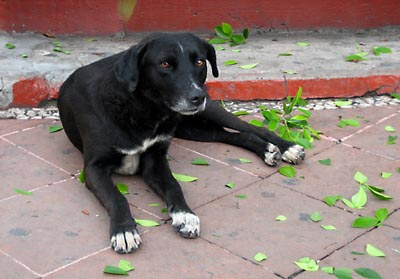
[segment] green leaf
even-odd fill
[[[239,158],[239,161],[242,163],[252,163],[252,161],[244,158]]]
[[[331,159],[330,158],[326,158],[328,159],[318,160],[319,163],[324,165],[331,166]]]
[[[239,49],[232,49],[231,51],[235,53],[239,53],[242,51]]]
[[[190,163],[193,165],[209,165],[209,164],[205,159],[201,158],[197,158]]]
[[[316,261],[308,257],[304,257],[295,262],[294,263],[300,268],[307,271],[318,271],[318,266],[316,263]]]
[[[120,183],[118,183],[117,186],[118,189],[121,194],[126,195],[124,194],[129,194],[129,188],[126,184]]]
[[[275,220],[278,221],[286,221],[287,219],[287,217],[283,215],[279,215],[275,217]]]
[[[279,126],[279,120],[274,119],[270,121],[268,125],[268,129],[271,131],[275,131]]]
[[[253,119],[249,121],[249,124],[259,127],[263,127],[264,125],[261,121],[254,119]]]
[[[333,274],[334,272],[334,268],[332,267],[321,267],[321,268],[320,270],[324,272],[329,274]]]
[[[385,125],[385,130],[388,132],[395,132],[395,130],[392,126],[388,125],[386,127]]]
[[[314,222],[318,222],[323,220],[323,218],[320,212],[316,211],[315,212],[311,214],[310,219]]]
[[[166,208],[162,208],[161,211],[161,213],[168,213],[168,209]]]
[[[381,208],[379,209],[375,212],[375,214],[376,218],[380,221],[379,222],[383,223],[385,221],[389,214],[389,212],[387,208]]]
[[[357,228],[369,228],[374,227],[378,225],[379,221],[377,218],[373,217],[365,216],[367,217],[360,217],[356,218],[353,222],[352,227]]]
[[[248,64],[240,66],[239,67],[243,69],[251,69],[256,67],[259,63],[255,63],[251,64]]]
[[[151,203],[147,205],[150,207],[157,207],[162,206],[158,203]]]
[[[394,144],[395,144],[395,140],[397,139],[397,136],[393,136],[392,135],[388,136],[387,144],[391,145]]]
[[[15,49],[16,48],[14,44],[10,43],[6,43],[5,46],[7,49]]]
[[[127,277],[128,273],[127,272],[119,267],[112,266],[106,265],[103,272],[108,274],[121,275],[126,275]]]
[[[364,185],[368,188],[372,188],[374,191],[379,192],[380,192],[380,193],[385,191],[383,188],[379,187],[366,184]]]
[[[237,111],[233,113],[234,115],[239,116],[251,114],[249,112],[244,110],[239,110],[241,111]]]
[[[125,271],[126,272],[128,272],[135,269],[132,265],[130,261],[126,260],[120,260],[118,264],[118,267]]]
[[[222,51],[226,50],[224,47],[220,46],[215,46],[215,50]]]
[[[230,38],[230,36],[229,35],[224,33],[224,31],[223,31],[221,26],[215,26],[214,30],[215,30],[216,35],[220,38],[225,40],[229,40]]]
[[[396,93],[391,93],[390,96],[397,99],[400,99],[400,94]]]
[[[392,175],[392,173],[386,172],[381,172],[381,177],[385,179],[388,178],[390,178]]]
[[[351,269],[343,268],[334,268],[334,272],[333,273],[337,278],[342,279],[353,279],[352,274],[351,276],[352,271]]]
[[[78,179],[81,183],[85,183],[85,174],[84,167],[81,171],[79,176]]]
[[[243,194],[239,194],[235,195],[236,198],[241,199],[246,199],[247,197],[247,195]]]
[[[249,36],[249,29],[247,28],[245,28],[242,32],[244,38],[247,40]]]
[[[59,126],[50,126],[48,130],[49,130],[49,133],[53,133],[63,130],[63,127]]]
[[[336,106],[340,107],[344,106],[348,106],[352,104],[352,101],[350,101],[338,100],[334,102]]]
[[[353,205],[357,208],[359,209],[363,207],[367,202],[367,195],[365,191],[363,186],[361,186],[360,185],[359,190],[355,195],[353,195],[351,200]]]
[[[225,186],[232,189],[235,187],[235,183],[233,182],[228,182],[230,183],[226,183]]]
[[[373,46],[373,51],[376,56],[378,56],[383,53],[390,53],[393,51],[390,48],[381,46],[375,46],[374,48]]]
[[[294,167],[292,166],[283,166],[278,169],[279,173],[286,177],[293,178],[296,176],[296,172]]]
[[[349,200],[344,198],[342,198],[342,202],[347,206],[354,209],[356,208],[354,204]]]
[[[330,206],[334,206],[339,199],[341,199],[341,196],[339,195],[335,195],[337,196],[327,196],[323,198],[325,199],[323,199],[326,204]]]
[[[224,65],[227,66],[234,65],[238,63],[236,60],[228,60],[224,62]]]
[[[33,195],[33,192],[20,189],[14,188],[14,191],[19,194],[24,195]]]
[[[367,244],[366,247],[366,252],[370,255],[376,257],[384,257],[386,256],[385,253],[376,247],[370,244]]]
[[[230,24],[223,22],[221,24],[221,28],[224,34],[226,34],[229,38],[232,37],[233,31],[232,26]]]
[[[367,268],[358,268],[354,269],[354,271],[361,276],[368,279],[382,279],[382,277],[375,271],[371,269]]]
[[[62,43],[59,41],[52,41],[51,44],[52,44],[56,47],[62,48],[60,47],[62,47]]]
[[[290,74],[291,75],[298,74],[298,72],[294,70],[284,70],[283,73]]]
[[[136,223],[141,226],[146,227],[152,227],[161,225],[156,221],[152,220],[139,219],[135,218]]]
[[[312,114],[311,113],[309,110],[301,108],[298,108],[299,111],[303,113],[303,114],[309,118],[309,116],[310,118]]]
[[[28,55],[26,54],[21,54],[20,57],[26,59],[24,58],[28,58]]]
[[[71,52],[63,49],[59,47],[55,47],[53,50],[53,51],[63,53],[68,55],[72,53]]]
[[[361,126],[360,125],[358,121],[354,119],[342,119],[338,122],[337,126],[341,128],[348,126],[357,127]]]
[[[185,182],[192,182],[198,180],[198,178],[197,177],[187,176],[189,175],[180,174],[172,172],[173,177],[178,181]]]
[[[309,46],[310,46],[310,43],[306,42],[297,42],[296,45],[304,47]]]
[[[400,175],[400,167],[398,168],[397,169],[397,173],[399,173]]]
[[[337,230],[335,229],[337,228],[331,225],[321,225],[321,227],[325,230],[329,231],[333,230]]]
[[[232,41],[236,44],[241,44],[245,42],[246,40],[242,34],[234,34],[236,35],[232,35]]]
[[[392,197],[382,193],[384,190],[380,188],[374,187],[376,186],[367,185],[366,186],[371,193],[376,197],[383,200],[387,200],[392,199]],[[381,191],[379,191],[375,189],[383,190]]]
[[[210,39],[208,42],[211,44],[224,44],[228,42],[229,41],[224,39],[218,38],[212,38],[214,39]]]
[[[364,255],[366,254],[362,252],[352,251],[351,250],[351,254],[356,255]]]
[[[362,173],[358,171],[354,174],[354,180],[359,183],[361,184],[365,184],[367,182],[368,178]]]
[[[281,53],[277,56],[291,56],[294,54],[291,52],[283,52],[285,53]]]
[[[267,259],[267,257],[264,253],[260,252],[259,252],[254,256],[254,260],[258,262],[260,262]]]
[[[368,60],[368,58],[366,57],[368,54],[368,52],[362,52],[354,54],[353,54],[346,57],[345,60],[347,61],[356,62],[364,60]]]

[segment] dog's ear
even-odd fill
[[[114,65],[114,73],[116,77],[119,82],[125,85],[129,92],[134,92],[138,83],[139,79],[140,70],[139,64],[145,48],[143,45],[135,45],[130,48],[123,53]]]
[[[218,77],[219,76],[219,72],[217,67],[216,54],[214,47],[212,45],[205,41],[203,41],[203,44],[206,49],[207,53],[207,60],[210,62],[212,70],[212,73],[214,77]]]

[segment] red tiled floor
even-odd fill
[[[232,278],[243,278],[256,279],[260,278],[271,279],[278,279],[278,277],[266,269],[243,260],[239,257],[224,250],[201,239],[191,240],[183,239],[164,226],[142,236],[145,243],[136,254],[124,255],[118,255],[108,250],[83,261],[71,267],[62,270],[47,277],[60,279],[63,278],[114,278],[110,275],[103,275],[102,272],[105,265],[117,265],[120,259],[131,261],[135,269],[129,273],[131,277],[145,279],[155,278],[159,279],[184,278],[190,279],[213,278],[219,279]]]
[[[0,260],[1,276],[2,278],[13,279],[31,279],[38,278],[38,275],[35,274],[14,261],[14,260],[9,257],[8,257],[0,252]]]
[[[362,232],[351,228],[352,215],[335,208],[331,208],[318,201],[282,187],[275,185],[265,180],[244,189],[238,193],[247,195],[247,199],[239,199],[233,194],[197,210],[200,217],[203,221],[202,237],[252,261],[254,255],[259,252],[265,253],[269,258],[260,264],[285,277],[299,270],[292,262],[306,256],[313,257],[317,259],[321,258],[362,233]],[[321,223],[313,223],[308,217],[315,211],[320,211],[324,218]],[[320,224],[333,225],[338,229],[335,231],[326,231],[321,228]],[[274,220],[277,215],[283,215],[287,217],[287,221],[279,222]]]
[[[36,120],[31,120],[27,121],[25,120],[5,119],[0,119],[0,136],[10,133],[38,126],[38,125],[46,123],[51,123],[55,121],[53,120],[48,119]]]
[[[26,190],[31,190],[69,177],[69,175],[50,165],[19,149],[11,144],[0,139],[0,171],[1,177],[0,200],[11,196],[16,195],[15,188]]]

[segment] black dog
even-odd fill
[[[114,185],[111,178],[113,172],[129,175],[140,173],[146,183],[166,202],[173,226],[182,237],[195,238],[199,236],[200,230],[199,218],[195,215],[186,202],[179,184],[172,176],[166,157],[170,141],[173,136],[191,140],[221,142],[245,148],[254,152],[268,165],[274,166],[281,159],[294,164],[304,159],[304,149],[300,146],[282,139],[265,129],[248,124],[225,110],[209,98],[204,85],[207,73],[206,59],[210,62],[213,76],[218,77],[215,50],[210,44],[189,33],[158,33],[148,37],[125,51],[83,67],[75,71],[61,86],[58,104],[61,120],[68,138],[83,153],[87,187],[94,193],[107,210],[110,217],[110,235],[112,248],[119,253],[128,253],[137,249],[142,242],[138,232],[127,201]],[[224,128],[237,131],[231,133]]]

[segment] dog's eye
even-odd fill
[[[205,61],[203,60],[197,60],[196,62],[196,66],[201,67],[203,67],[205,65]]]
[[[165,69],[170,67],[170,64],[168,62],[164,61],[163,62],[162,61],[160,65],[162,68],[166,68]]]

